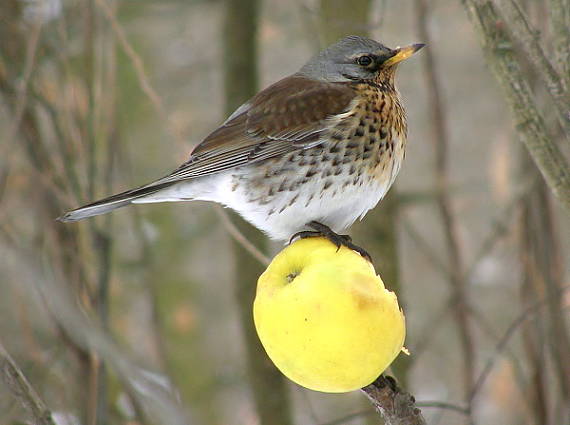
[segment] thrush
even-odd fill
[[[332,239],[356,220],[360,219],[384,197],[396,178],[405,155],[407,132],[406,114],[394,82],[397,65],[420,49],[423,43],[392,49],[371,39],[355,36],[348,36],[314,56],[296,73],[279,81],[260,92],[240,107],[218,128],[197,145],[186,162],[166,176],[146,185],[111,196],[70,211],[58,219],[64,222],[75,221],[105,213],[130,204],[202,200],[217,202],[238,212],[248,221],[275,240],[288,240],[295,233],[306,237],[309,227]],[[349,238],[340,240],[350,245]]]

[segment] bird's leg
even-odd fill
[[[369,261],[372,262],[371,256],[362,248],[354,244],[350,236],[348,235],[339,235],[327,226],[316,221],[312,221],[307,224],[307,226],[315,230],[311,231],[301,231],[296,233],[291,237],[290,242],[296,238],[323,237],[329,240],[337,247],[337,252],[342,245],[357,252],[363,257]]]

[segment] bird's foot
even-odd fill
[[[323,237],[332,242],[337,248],[337,252],[341,246],[344,246],[359,253],[363,257],[372,263],[372,259],[366,250],[356,245],[352,242],[352,238],[348,235],[341,235],[336,233],[327,226],[316,221],[312,221],[307,224],[307,226],[315,230],[311,231],[301,231],[294,234],[289,241],[290,244],[294,239],[298,238],[302,239],[310,237]]]

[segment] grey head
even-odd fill
[[[330,82],[339,82],[369,80],[374,79],[382,69],[394,66],[401,61],[407,58],[425,45],[415,44],[401,48],[391,49],[374,40],[358,36],[347,36],[319,53],[312,58],[299,70],[298,74],[313,79]]]

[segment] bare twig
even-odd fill
[[[449,260],[449,281],[455,300],[452,307],[459,333],[463,357],[463,379],[464,395],[467,396],[474,380],[475,352],[471,327],[468,314],[468,303],[467,282],[464,271],[464,258],[462,246],[459,237],[458,223],[454,214],[451,200],[448,193],[449,184],[448,159],[449,141],[447,119],[436,69],[436,62],[430,47],[431,37],[428,27],[429,6],[427,0],[416,0],[416,20],[419,31],[420,39],[428,44],[428,48],[423,55],[424,65],[430,110],[432,114],[432,135],[436,157],[435,165],[437,192],[437,202],[443,227]]]
[[[96,81],[96,63],[97,59],[95,42],[96,38],[97,24],[97,17],[94,8],[94,4],[93,0],[87,0],[83,12],[85,14],[83,35],[84,37],[84,54],[83,58],[85,69],[83,76],[84,86],[86,90],[87,102],[87,113],[85,119],[85,130],[82,139],[86,146],[87,158],[87,196],[91,199],[95,196],[94,192],[98,168],[96,162],[96,145],[97,141],[96,132],[96,95],[95,91]]]
[[[167,128],[181,149],[185,144],[183,137],[172,123],[161,99],[150,83],[144,64],[141,58],[129,42],[123,29],[119,23],[112,9],[109,5],[106,0],[95,0],[109,21],[114,32],[123,50],[131,61],[135,70],[141,89],[147,96],[155,108],[156,112],[163,122],[167,124]]]
[[[416,406],[414,397],[400,388],[392,377],[381,375],[371,384],[361,389],[365,394],[384,420],[386,425],[427,425],[420,410]]]
[[[551,190],[558,201],[566,211],[570,214],[570,169],[567,161],[557,145],[549,136],[542,116],[533,100],[531,91],[512,49],[512,40],[507,30],[504,20],[495,7],[491,0],[461,0],[479,36],[483,50],[489,63],[502,87],[514,118],[517,131]]]
[[[30,36],[27,40],[24,69],[23,67],[23,76],[16,88],[17,98],[15,104],[15,115],[8,133],[8,141],[13,142],[16,138],[16,134],[18,131],[23,115],[23,113],[26,108],[29,83],[33,72],[37,54],[39,41],[42,28],[42,24],[39,20],[35,21],[30,33]]]
[[[473,260],[466,270],[467,279],[471,277],[483,259],[488,256],[497,242],[508,233],[509,228],[512,224],[512,216],[524,198],[528,196],[531,191],[536,187],[540,180],[536,178],[530,178],[528,181],[523,183],[513,196],[496,220],[492,224],[487,236],[483,240]]]
[[[176,389],[161,375],[136,362],[125,353],[100,326],[93,323],[78,306],[68,288],[70,284],[66,282],[66,278],[45,266],[32,249],[22,247],[20,240],[18,245],[3,252],[2,263],[10,272],[13,268],[19,270],[21,286],[29,296],[39,290],[52,318],[75,344],[86,352],[94,353],[114,370],[121,383],[128,387],[130,392],[144,409],[152,423],[168,425],[188,425],[189,419],[179,403]]]
[[[512,224],[512,217],[516,208],[518,207],[520,203],[539,182],[536,178],[531,178],[521,184],[519,188],[491,226],[491,228],[477,252],[473,260],[465,270],[465,278],[468,282],[482,260],[488,256],[497,242],[506,234]],[[450,278],[450,272],[447,267],[432,250],[429,244],[414,227],[408,218],[403,218],[403,228],[413,240],[416,246],[427,258],[444,278]],[[435,314],[431,318],[424,321],[423,331],[417,334],[425,336],[417,340],[412,350],[416,359],[422,354],[433,334],[427,331],[429,329],[437,329],[439,325],[446,317],[454,301],[453,296],[445,301]],[[470,311],[474,311],[471,307]]]
[[[508,232],[512,225],[512,217],[516,209],[520,203],[541,180],[531,177],[519,182],[519,186],[512,197],[491,225],[487,235],[484,238],[473,259],[465,268],[465,278],[468,282],[482,260],[492,253],[493,248]],[[443,278],[449,278],[451,274],[449,268],[439,257],[430,244],[420,233],[414,226],[409,218],[405,216],[401,220],[403,229],[413,241],[415,246],[427,259],[440,274]]]
[[[247,251],[258,261],[263,265],[266,266],[271,262],[271,259],[261,252],[254,244],[250,242],[247,238],[232,222],[225,210],[220,206],[216,205],[214,208],[222,223],[225,228],[230,235]]]
[[[423,254],[432,265],[444,278],[448,278],[451,275],[448,267],[438,255],[435,251],[432,246],[414,225],[409,217],[405,216],[401,220],[403,229],[413,241],[415,248]]]
[[[549,399],[549,388],[546,370],[547,370],[545,362],[547,353],[546,336],[546,328],[545,317],[537,317],[536,319],[528,322],[523,326],[521,326],[521,338],[526,360],[527,372],[528,377],[526,385],[523,387],[529,407],[529,416],[533,417],[535,424],[546,424],[550,423],[549,418],[548,397]],[[538,289],[535,281],[529,276],[524,276],[520,291],[523,305],[528,305],[532,299],[536,299]],[[528,264],[522,268],[524,275],[528,269],[528,267],[532,267],[528,259],[521,262]],[[523,244],[522,250],[526,249]]]
[[[473,322],[483,334],[485,334],[491,341],[494,346],[501,340],[502,335],[495,331],[492,324],[484,314],[471,307],[470,312]],[[504,352],[509,361],[512,366],[520,392],[524,395],[524,390],[526,378],[525,375],[526,371],[525,366],[515,349],[511,349],[510,347],[506,347]]]
[[[335,419],[327,422],[321,423],[318,425],[344,425],[352,420],[376,414],[376,410],[372,409],[366,409],[349,414]]]
[[[494,353],[489,357],[477,379],[474,386],[471,391],[469,399],[469,404],[472,405],[475,398],[478,394],[483,385],[490,374],[495,362],[498,357],[505,349],[507,344],[522,324],[539,313],[542,308],[549,303],[549,298],[553,296],[558,297],[566,291],[570,290],[570,286],[564,286],[555,294],[544,298],[525,309],[519,316],[512,321],[495,348]]]
[[[544,294],[553,294],[557,292],[564,282],[564,266],[559,238],[560,232],[557,228],[553,207],[548,188],[542,182],[522,204],[519,229],[521,238],[520,259],[523,283],[521,290],[524,303],[528,304],[529,299],[536,298]],[[542,359],[548,352],[552,357],[557,371],[553,374],[560,380],[560,394],[563,400],[570,400],[570,365],[567,361],[570,357],[570,342],[568,338],[568,331],[562,311],[564,302],[559,297],[549,297],[548,319],[550,323],[545,320],[540,329],[531,330],[530,325],[527,339],[530,356],[536,366],[536,379],[544,380]],[[538,174],[532,165],[526,152],[522,152],[521,161],[521,174]],[[544,342],[551,341],[550,345]]]
[[[35,425],[55,425],[51,412],[43,401],[28,381],[21,370],[0,342],[0,374],[5,384],[24,407],[32,418]]]
[[[16,97],[14,109],[14,117],[8,133],[7,143],[2,148],[0,152],[0,157],[2,157],[4,162],[2,170],[0,174],[0,199],[1,199],[9,173],[11,161],[10,157],[16,151],[13,147],[14,143],[17,139],[17,135],[28,100],[28,92],[29,84],[34,68],[42,28],[42,24],[39,20],[34,22],[30,36],[27,40],[25,62],[23,72],[23,76],[16,88]]]
[[[565,89],[561,76],[554,67],[548,58],[540,42],[538,30],[533,27],[525,13],[514,0],[510,0],[497,3],[502,6],[505,12],[505,16],[508,17],[508,24],[512,30],[514,36],[521,42],[525,56],[531,59],[536,71],[536,75],[542,80],[546,87],[548,92],[552,99],[560,122],[566,136],[570,141],[570,98],[568,90]]]
[[[448,297],[448,298],[437,311],[428,318],[426,317],[423,321],[423,325],[418,333],[419,336],[411,347],[411,350],[414,354],[414,360],[417,361],[418,359],[428,347],[432,341],[444,320],[450,312],[453,304],[453,297]]]
[[[470,413],[469,408],[446,402],[438,401],[418,401],[414,404],[418,407],[440,409],[453,411],[465,415],[469,415]],[[366,409],[352,413],[324,423],[318,425],[338,425],[345,424],[353,420],[374,414],[377,411],[369,409]]]
[[[141,58],[129,42],[123,29],[117,20],[113,11],[106,0],[95,0],[100,8],[102,9],[110,23],[113,30],[124,52],[128,56],[132,63],[138,78],[139,83],[143,91],[148,97],[154,106],[157,113],[162,120],[168,123],[170,122],[169,117],[161,98],[152,86],[145,69],[144,64]],[[216,212],[222,219],[224,225],[230,234],[245,250],[249,252],[259,261],[264,265],[269,265],[270,259],[261,253],[233,224],[223,210],[217,208]],[[174,131],[173,127],[168,127],[179,146],[184,146],[184,141],[178,131]]]
[[[416,402],[416,406],[426,408],[437,408],[441,409],[450,410],[467,416],[471,416],[471,411],[469,407],[465,407],[457,405],[452,403],[437,401],[420,401]]]

